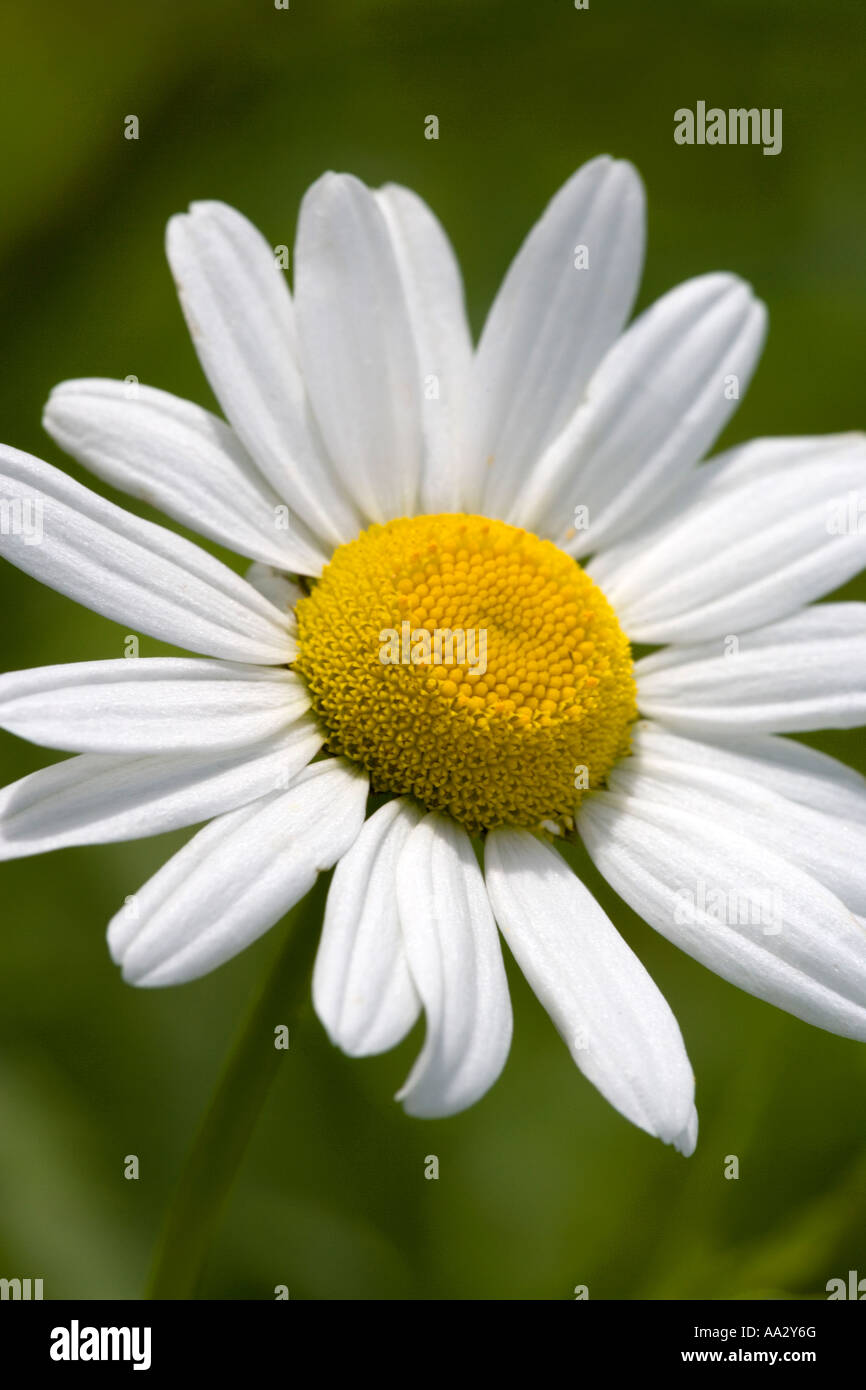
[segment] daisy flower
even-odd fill
[[[270,928],[334,866],[313,980],[314,1005],[333,1042],[355,1057],[390,1049],[425,1015],[425,1042],[399,1097],[412,1116],[453,1114],[480,1098],[502,1071],[513,1030],[500,933],[584,1075],[634,1124],[689,1154],[698,1134],[693,1075],[675,1017],[645,969],[561,854],[558,843],[578,836],[614,891],[654,928],[729,981],[813,1024],[848,1037],[866,1038],[866,795],[858,774],[784,735],[860,724],[866,715],[866,605],[813,602],[862,568],[866,529],[851,512],[866,477],[863,437],[761,439],[701,463],[747,386],[763,344],[766,314],[747,284],[727,273],[699,276],[668,293],[626,328],[644,255],[643,186],[631,165],[602,157],[583,166],[556,195],[518,252],[473,348],[456,260],[435,215],[409,190],[327,173],[301,204],[291,293],[271,247],[238,211],[202,201],[168,224],[168,255],[193,342],[226,420],[156,389],[105,380],[66,381],[51,394],[44,418],[49,435],[100,478],[253,562],[244,579],[191,542],[109,503],[43,461],[3,448],[1,551],[27,573],[101,614],[197,656],[106,660],[9,673],[0,680],[0,724],[24,739],[78,755],[18,781],[2,793],[0,851],[7,858],[203,825],[109,924],[109,947],[129,983],[156,987],[189,981],[219,966]],[[483,635],[484,661],[424,655],[435,633]],[[407,633],[422,655],[388,659],[386,643]]]

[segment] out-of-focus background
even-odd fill
[[[52,384],[69,376],[132,376],[212,406],[175,300],[161,245],[166,218],[196,198],[221,198],[243,209],[275,244],[291,244],[303,189],[328,167],[413,186],[433,205],[455,241],[476,332],[513,253],[548,198],[581,161],[605,150],[634,160],[649,187],[649,250],[640,306],[685,277],[712,269],[738,270],[768,302],[772,325],[764,360],[724,442],[761,434],[830,432],[864,425],[863,334],[866,282],[862,93],[865,15],[860,0],[703,0],[594,0],[581,12],[568,0],[293,0],[285,11],[268,0],[156,0],[130,7],[95,1],[31,4],[6,4],[0,22],[0,438],[84,476],[40,431],[40,410]],[[290,1017],[291,1045],[219,1229],[201,1291],[208,1297],[270,1298],[281,1283],[297,1298],[571,1298],[585,1284],[592,1298],[823,1297],[827,1279],[866,1267],[866,1158],[863,1135],[866,1048],[816,1030],[736,991],[666,944],[613,897],[581,858],[589,882],[674,1006],[697,1074],[702,1138],[689,1162],[626,1124],[581,1077],[516,969],[510,971],[516,1024],[512,1055],[501,1081],[475,1109],[442,1123],[409,1120],[392,1100],[421,1042],[421,1027],[397,1053],[355,1063],[334,1052],[308,1006]],[[282,927],[211,977],[173,992],[137,992],[122,984],[104,945],[105,922],[187,835],[76,851],[3,865],[0,881],[0,1277],[43,1277],[45,1297],[139,1297],[170,1190],[238,1025],[280,943]],[[3,566],[3,668],[122,656],[125,632]],[[696,104],[783,108],[783,152],[771,158],[755,147],[679,147],[673,141],[674,110]],[[0,735],[4,782],[54,760],[52,755]],[[837,733],[809,741],[864,768],[862,736]],[[439,1181],[424,1179],[426,1156],[439,1156]],[[138,1181],[122,1176],[128,1154],[140,1159]],[[139,117],[140,139],[124,139],[126,116]],[[429,114],[439,116],[439,141],[424,139]],[[723,1176],[728,1155],[739,1157],[739,1180]],[[142,656],[168,650],[142,638]]]

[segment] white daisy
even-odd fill
[[[623,332],[637,288],[644,243],[643,188],[630,165],[601,157],[585,166],[558,192],[516,257],[473,350],[456,261],[438,221],[412,192],[328,174],[310,189],[300,210],[293,297],[267,243],[236,210],[205,202],[169,223],[168,253],[197,353],[229,423],[158,390],[102,380],[67,381],[52,393],[44,419],[50,435],[100,477],[255,562],[244,580],[195,545],[108,503],[42,461],[2,449],[4,518],[40,515],[42,538],[4,524],[0,548],[20,568],[99,613],[200,656],[109,660],[10,673],[0,680],[0,723],[30,741],[79,755],[21,780],[3,793],[0,850],[9,858],[71,845],[125,840],[208,821],[110,923],[109,947],[130,983],[152,986],[186,982],[222,964],[267,930],[335,864],[314,978],[314,1005],[332,1040],[353,1056],[390,1049],[425,1013],[426,1042],[399,1097],[411,1115],[448,1115],[476,1101],[500,1074],[513,1024],[497,927],[584,1073],[626,1118],[688,1154],[697,1140],[694,1080],[676,1019],[650,977],[556,848],[557,835],[579,835],[612,888],[653,927],[728,980],[818,1026],[855,1038],[866,1028],[866,797],[860,776],[782,734],[862,723],[866,714],[866,604],[810,604],[864,564],[865,528],[843,523],[866,475],[862,436],[759,440],[697,466],[731,415],[760,355],[766,316],[747,285],[726,273],[697,277],[666,295]],[[487,668],[382,663],[381,635],[408,626],[485,632]],[[633,664],[630,642],[663,647]],[[368,791],[388,795],[365,820]]]

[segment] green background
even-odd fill
[[[128,375],[212,405],[176,304],[161,245],[166,218],[196,198],[222,198],[247,212],[273,244],[292,244],[297,207],[306,186],[328,167],[415,186],[443,218],[461,260],[476,332],[512,254],[549,197],[580,162],[604,150],[634,160],[648,185],[649,249],[641,306],[685,277],[713,269],[735,269],[770,305],[770,339],[753,387],[725,437],[830,432],[862,425],[866,196],[862,151],[863,3],[595,0],[581,13],[567,0],[463,1],[291,0],[291,7],[212,0],[30,5],[4,7],[0,48],[0,189],[0,438],[73,471],[39,427],[48,389],[64,377]],[[702,1138],[688,1162],[627,1124],[584,1082],[519,974],[510,968],[516,1030],[505,1075],[480,1105],[446,1122],[409,1120],[392,1100],[421,1042],[421,1027],[396,1054],[354,1063],[332,1049],[308,1005],[286,1017],[292,1041],[215,1239],[201,1292],[210,1297],[270,1298],[281,1283],[297,1298],[569,1298],[584,1283],[593,1298],[822,1297],[827,1279],[866,1267],[866,1160],[862,1140],[866,1049],[811,1028],[735,990],[671,947],[623,908],[582,861],[588,879],[678,1014],[697,1076]],[[3,866],[0,968],[0,1276],[44,1277],[46,1297],[138,1297],[173,1184],[239,1023],[281,943],[283,926],[211,977],[171,992],[137,992],[122,984],[104,945],[104,923],[186,837],[186,833],[135,844],[72,850]],[[3,566],[3,663],[6,668],[122,656],[124,631]],[[756,147],[682,148],[673,143],[673,110],[696,103],[783,108],[783,152],[773,159]],[[54,758],[2,734],[5,781]],[[813,742],[864,768],[862,735],[836,732]],[[123,1179],[125,1155],[139,1155],[140,1180]],[[125,115],[140,117],[140,140],[123,139]],[[424,140],[425,115],[439,115],[439,142]],[[724,1180],[725,1155],[739,1156],[740,1180]],[[439,1156],[440,1180],[424,1180],[428,1154]],[[166,650],[143,638],[142,656]]]

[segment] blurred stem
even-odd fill
[[[325,890],[324,874],[307,896],[289,915],[286,941],[276,959],[267,980],[242,1027],[198,1131],[169,1207],[156,1254],[147,1296],[151,1299],[188,1299],[194,1297],[222,1209],[278,1070],[286,1064],[287,1051],[275,1046],[275,1027],[287,1022],[307,992],[316,931],[320,923]]]

